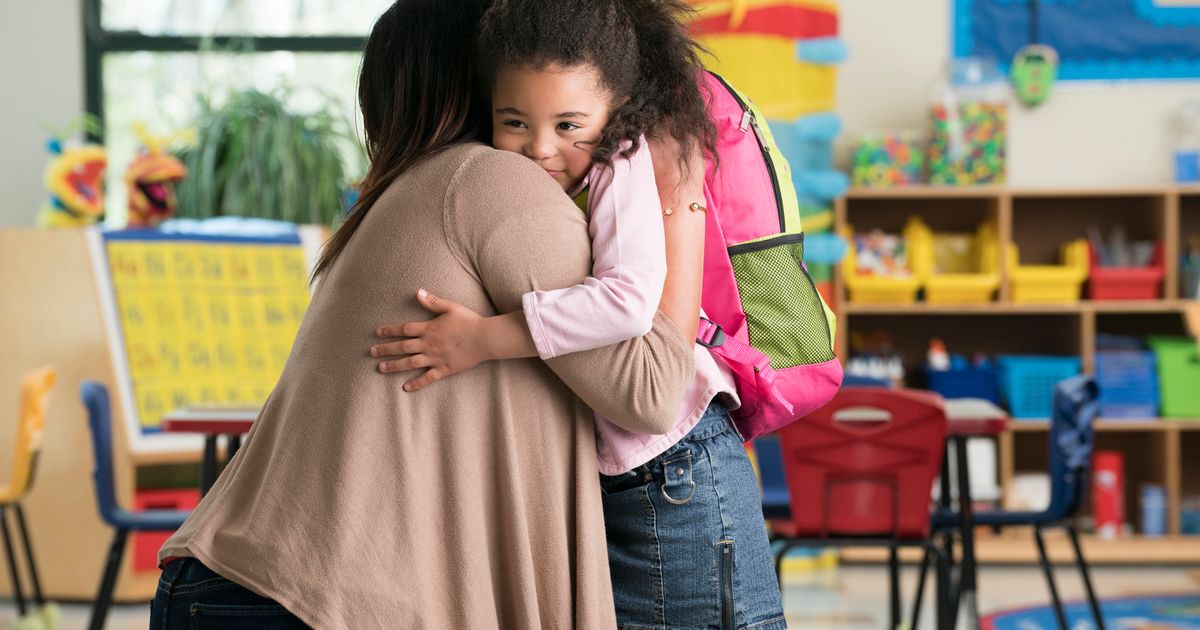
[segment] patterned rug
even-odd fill
[[[1200,594],[1177,595],[1103,600],[1101,605],[1108,630],[1200,630]],[[1052,607],[1048,605],[1002,612],[986,616],[981,623],[983,630],[1056,630],[1058,626]],[[1091,630],[1095,628],[1088,605],[1086,601],[1069,603],[1065,608],[1071,630]]]

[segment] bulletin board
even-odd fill
[[[195,447],[196,437],[160,432],[162,415],[180,407],[206,404],[261,407],[277,381],[309,302],[309,270],[324,233],[252,237],[166,234],[153,229],[92,232],[89,239],[117,382],[114,395],[122,398],[127,432],[134,453],[162,452]]]
[[[1037,0],[1037,30],[1040,42],[1052,46],[1060,55],[1059,80],[1151,79],[1200,79],[1200,0]],[[1017,51],[1030,41],[1030,2],[1026,0],[954,0],[954,52],[956,57],[977,56],[996,60],[1006,69]]]

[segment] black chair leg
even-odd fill
[[[782,574],[782,566],[784,558],[789,551],[799,545],[795,542],[786,538],[780,538],[784,541],[775,555],[774,561],[777,580],[781,593],[783,589]]]
[[[899,627],[901,618],[900,601],[899,566],[898,548],[895,544],[889,547],[889,559],[888,564],[889,568],[890,596],[890,629],[895,630]]]
[[[1076,558],[1076,563],[1079,569],[1085,588],[1097,630],[1106,630],[1102,610],[1096,597],[1090,577],[1090,571],[1080,545],[1076,529],[1073,524],[1067,523],[1066,528],[1073,546]]]
[[[0,506],[0,531],[7,556],[13,592],[19,616],[24,616],[26,612],[26,603],[17,566],[17,557],[12,543],[7,516],[7,506]]]
[[[15,504],[14,507],[19,531],[25,551],[25,555],[30,578],[32,583],[33,601],[40,607],[45,605],[45,600],[42,590],[29,532],[21,504]]]
[[[954,627],[955,619],[952,603],[951,583],[952,579],[951,570],[951,563],[945,552],[935,544],[931,542],[927,548],[932,555],[936,563],[936,595],[935,599],[936,613],[935,621],[937,630],[950,630]]]
[[[942,508],[949,509],[952,507],[951,496],[951,486],[949,470],[949,462],[954,449],[947,447],[947,451],[942,459],[941,472],[939,480],[940,488],[940,498],[939,503]],[[944,547],[944,552],[948,560],[952,571],[955,565],[954,550],[954,542],[952,534],[949,530],[942,534],[942,540]]]
[[[1040,562],[1046,579],[1057,621],[1061,630],[1068,630],[1067,620],[1063,606],[1059,596],[1054,578],[1053,569],[1049,561],[1040,527],[1035,527],[1034,531],[1036,544],[1038,549]]]
[[[923,602],[924,593],[928,570],[931,559],[930,545],[936,545],[936,543],[930,541],[925,548],[923,557],[921,562],[919,574],[916,587],[917,588],[912,609],[910,627],[911,630],[916,630],[918,623]]]
[[[117,529],[111,544],[100,588],[93,606],[92,615],[89,625],[89,630],[102,630],[104,626],[111,601],[118,571],[128,536],[128,530]]]

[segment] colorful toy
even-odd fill
[[[187,176],[187,169],[180,161],[164,150],[165,145],[176,136],[158,137],[150,135],[144,125],[134,125],[134,131],[143,143],[138,155],[130,164],[125,173],[128,202],[128,227],[156,227],[163,221],[172,217],[177,207],[174,185]]]
[[[917,133],[898,132],[861,135],[852,159],[851,179],[854,186],[885,187],[920,183],[924,164],[924,152],[921,135]]]
[[[1005,178],[1009,83],[992,61],[972,57],[953,60],[946,81],[938,89],[931,108],[932,133],[929,150],[930,184],[942,185],[1001,184]]]
[[[929,149],[930,183],[940,185],[1000,184],[1005,181],[1006,157],[1006,135],[1008,108],[1004,103],[963,102],[949,105],[934,105],[931,114],[933,134]]]
[[[836,2],[830,0],[689,0],[700,14],[693,24],[693,31],[702,45],[714,54],[709,67],[751,96],[762,112],[771,120],[791,120],[810,113],[834,110],[835,63],[845,56],[845,47],[837,40],[838,14]]]
[[[833,223],[832,200],[845,193],[850,178],[834,169],[833,144],[843,125],[834,113],[836,65],[847,57],[847,47],[838,35],[839,21],[837,0],[688,0],[699,13],[691,28],[698,41],[711,53],[705,64],[748,95],[768,121],[788,165],[799,204],[802,224],[809,240],[831,231]],[[807,271],[818,286],[831,287],[832,266],[810,260]]]
[[[70,125],[66,131],[48,141],[47,148],[54,156],[45,170],[44,183],[51,196],[38,217],[38,224],[43,227],[67,227],[87,225],[100,221],[104,213],[104,177],[107,166],[107,156],[104,148],[94,143],[65,148],[63,139],[80,129],[98,135],[99,124],[91,117],[84,117]]]

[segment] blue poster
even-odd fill
[[[1200,79],[1200,0],[986,0],[954,0],[954,53],[956,57],[976,56],[994,59],[1006,70],[1017,50],[1031,42],[1031,5],[1036,4],[1038,42],[1054,47],[1060,56],[1059,80],[1153,79]]]

